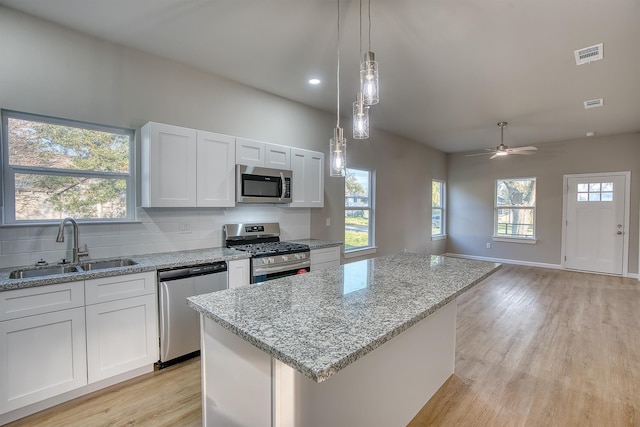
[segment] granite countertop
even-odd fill
[[[329,241],[317,239],[299,239],[295,240],[288,240],[288,241],[296,243],[304,244],[309,246],[310,250],[327,248],[332,247],[340,246],[344,243],[341,242]]]
[[[447,257],[412,254],[396,254],[352,263],[303,275],[287,277],[254,285],[188,298],[188,305],[240,337],[317,382],[321,382],[431,314],[500,268],[501,264]]]
[[[248,253],[226,248],[211,248],[205,249],[182,251],[133,256],[124,256],[120,258],[132,259],[137,264],[130,266],[118,267],[82,272],[78,272],[22,279],[9,279],[9,273],[14,270],[24,268],[31,268],[35,266],[4,268],[0,270],[0,291],[48,285],[73,281],[135,273],[199,264],[218,261],[226,261],[251,258]],[[83,263],[92,260],[82,260]],[[48,266],[55,266],[55,263]]]

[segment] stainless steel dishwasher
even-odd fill
[[[162,368],[198,355],[200,351],[200,335],[199,314],[187,306],[186,297],[227,289],[227,265],[225,261],[165,270],[158,270],[158,277],[160,348],[158,367]]]

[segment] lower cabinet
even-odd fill
[[[323,270],[327,268],[336,267],[340,265],[340,246],[333,247],[318,249],[314,249],[310,251],[311,263],[311,271]]]
[[[117,276],[0,292],[0,415],[19,409],[111,377],[131,371],[149,368],[149,373],[158,359],[158,333],[156,272],[151,272]]]
[[[147,365],[152,364],[158,360],[158,344],[156,330],[156,319],[157,301],[155,295],[146,295],[86,306],[87,354],[88,382],[92,383],[101,380]]]
[[[85,343],[85,311],[84,307],[70,309],[9,320],[0,322],[0,364],[0,413],[5,413],[75,389],[87,384],[86,348]]]

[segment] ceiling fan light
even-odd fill
[[[508,152],[506,151],[496,151],[495,155],[500,156],[504,156],[508,155]]]

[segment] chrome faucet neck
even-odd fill
[[[80,256],[84,256],[88,255],[87,250],[81,251],[79,247],[79,234],[78,225],[75,219],[68,217],[62,220],[60,224],[57,237],[55,242],[64,242],[64,232],[65,226],[67,222],[71,223],[73,228],[73,262],[78,264]]]

